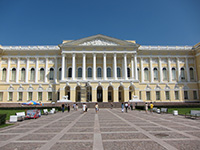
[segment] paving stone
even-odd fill
[[[5,131],[1,131],[0,133],[25,133],[29,131],[28,129],[20,129],[14,128],[16,129],[10,129]]]
[[[60,139],[61,140],[93,140],[93,134],[67,134],[63,135]]]
[[[182,126],[178,127],[180,126],[176,127],[178,126],[174,126],[170,128],[172,128],[180,131],[191,131],[191,130],[195,131],[199,130],[200,132],[200,129],[198,129],[191,127],[186,126]]]
[[[197,137],[200,138],[200,132],[186,132],[186,133]]]
[[[17,136],[17,134],[13,135],[10,135],[0,134],[0,141],[6,141],[12,138]]]
[[[93,148],[93,143],[91,142],[75,142],[77,143],[71,142],[63,143],[59,142],[52,146],[50,150],[92,150]]]
[[[24,141],[28,140],[29,142],[29,140],[36,141],[48,140],[52,139],[55,135],[56,134],[31,134],[27,135],[17,140],[20,141]]]
[[[170,131],[166,128],[162,127],[140,127],[143,129],[147,131]]]
[[[69,128],[68,132],[94,132],[94,128],[80,128],[74,127],[70,129]]]
[[[157,132],[153,133],[155,132],[151,132],[149,133],[160,139],[164,139],[177,138],[188,138],[188,137],[178,133],[174,132]]]
[[[165,141],[175,147],[179,150],[199,150],[200,148],[200,142],[197,140],[184,140],[178,141],[179,140],[175,141]]]
[[[0,147],[1,150],[37,150],[45,143],[37,143],[33,142],[35,143],[10,143],[2,147]]]
[[[103,140],[114,139],[147,139],[149,138],[145,135],[141,133],[112,133],[106,134],[108,133],[102,133],[102,138]]]
[[[129,132],[134,131],[138,131],[136,129],[132,127],[127,127],[129,128],[125,127],[127,128],[100,128],[100,131],[103,132],[118,132],[121,131],[119,132],[127,131]]]
[[[40,129],[34,132],[37,133],[57,133],[61,131],[62,129],[63,131],[63,128],[59,128],[55,127],[57,128],[46,128]]]

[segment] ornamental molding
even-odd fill
[[[140,45],[139,50],[158,50],[162,51],[167,50],[192,50],[192,46],[141,46]]]
[[[80,44],[78,45],[83,46],[116,46],[120,45],[116,43],[108,40],[106,40],[102,38],[97,38],[90,41],[87,41]]]

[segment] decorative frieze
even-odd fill
[[[45,59],[39,59],[39,63],[41,64],[45,64]]]
[[[29,59],[29,63],[31,64],[35,64],[36,62],[36,60],[34,59]]]
[[[96,38],[96,39],[89,41],[87,41],[83,43],[82,43],[78,45],[89,46],[105,46],[103,45],[108,46],[116,46],[120,44],[114,43],[114,42],[99,38]]]
[[[17,64],[17,59],[11,59],[11,64]]]
[[[2,59],[2,64],[8,64],[8,60],[6,59]]]
[[[154,64],[158,64],[158,59],[154,58],[152,60],[153,65]]]
[[[162,64],[167,64],[167,58],[162,58],[161,60]]]

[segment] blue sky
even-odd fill
[[[200,42],[200,0],[83,0],[5,0],[0,0],[0,45],[58,45],[64,40],[74,40],[98,34],[102,34],[124,40],[136,40],[137,43],[143,45],[193,45]]]

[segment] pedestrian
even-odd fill
[[[124,111],[124,103],[121,104],[122,114]]]
[[[70,112],[70,104],[67,105],[68,112]]]
[[[113,107],[113,103],[111,101],[110,106],[112,110]]]
[[[76,104],[74,102],[73,106],[73,109],[76,110]]]
[[[95,105],[95,109],[96,113],[99,111],[99,107],[97,102]]]
[[[133,104],[131,102],[130,107],[132,111],[133,109]]]
[[[128,107],[128,103],[125,103],[125,106],[126,112],[127,114]]]
[[[84,102],[82,106],[83,113],[86,112],[86,106]]]
[[[144,105],[146,113],[148,113],[148,103],[145,103],[145,107]]]
[[[76,104],[76,111],[78,111],[78,104]]]
[[[61,109],[64,114],[65,107],[64,103],[63,105],[62,103],[61,108]]]
[[[150,104],[150,112],[153,113],[153,108],[154,106],[152,102]]]

